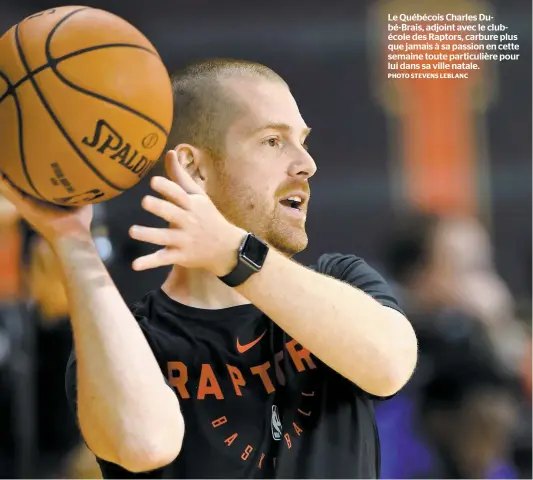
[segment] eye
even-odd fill
[[[276,137],[272,137],[267,139],[262,143],[270,147],[281,147],[281,143],[279,138]]]

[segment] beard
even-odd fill
[[[307,247],[308,239],[305,229],[305,221],[297,222],[284,216],[281,205],[276,198],[267,199],[251,186],[243,182],[241,177],[235,178],[222,168],[217,176],[215,185],[206,185],[206,191],[217,208],[228,221],[240,228],[252,233],[280,252],[290,257],[302,251]]]
[[[305,227],[305,222],[297,225],[287,219],[284,219],[281,209],[281,205],[277,204],[269,224],[268,231],[265,241],[281,252],[290,257],[302,251],[307,247],[308,239]]]

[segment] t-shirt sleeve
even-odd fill
[[[323,254],[318,260],[317,265],[313,267],[322,273],[340,280],[349,284],[365,292],[383,305],[394,309],[404,314],[398,302],[384,278],[361,258],[353,255],[345,255],[338,253]]]
[[[159,469],[148,472],[136,473],[131,472],[115,464],[96,457],[97,462],[99,465],[104,479],[136,479],[151,478],[156,479],[161,478],[165,478],[167,467],[163,467]],[[67,399],[71,412],[74,416],[78,425],[77,408],[77,385],[76,362],[75,352],[73,348],[67,364],[65,375],[65,386]],[[136,314],[135,317],[141,326],[147,322],[146,318]],[[168,380],[163,375],[163,377],[168,385]]]

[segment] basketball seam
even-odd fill
[[[30,186],[34,191],[40,198],[45,199],[36,188],[32,181],[28,171],[24,151],[24,142],[23,119],[19,101],[17,96],[15,92],[13,92],[13,99],[15,103],[15,107],[17,111],[17,120],[19,132],[18,138],[19,156],[21,160],[22,168],[27,181]],[[4,73],[0,71],[0,77],[4,79],[9,86],[11,86],[11,83],[9,79]]]
[[[99,94],[83,88],[73,83],[62,75],[57,69],[50,51],[51,43],[53,36],[58,28],[71,17],[84,9],[80,9],[70,13],[61,19],[52,29],[48,35],[45,44],[45,54],[47,59],[47,63],[50,64],[52,70],[58,78],[58,79],[71,88],[81,93],[106,102],[107,103],[114,105],[137,116],[150,123],[161,131],[167,136],[169,135],[165,128],[160,124],[146,115],[122,103]]]
[[[64,137],[73,149],[94,174],[110,187],[120,192],[122,192],[126,190],[115,185],[103,176],[90,162],[78,148],[63,126],[46,100],[36,81],[33,77],[30,77],[30,81],[42,104]],[[17,25],[15,29],[15,39],[19,55],[26,71],[29,75],[30,70],[24,53],[22,47],[19,36],[19,25]]]
[[[57,65],[67,60],[91,51],[109,48],[134,48],[142,50],[153,55],[157,55],[155,52],[145,47],[133,44],[123,43],[118,43],[114,44],[105,44],[89,47],[61,56],[54,60],[54,64]],[[33,70],[14,84],[9,83],[10,87],[0,98],[0,104],[15,90],[36,75],[47,69],[52,67],[50,63],[46,63]]]

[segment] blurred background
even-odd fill
[[[309,264],[326,250],[360,255],[389,280],[417,331],[420,345],[419,367],[407,387],[393,399],[375,405],[382,448],[382,478],[531,478],[531,426],[532,160],[531,3],[526,0],[426,0],[352,1],[328,0],[249,2],[242,0],[149,0],[102,0],[85,4],[115,12],[141,29],[156,46],[170,71],[197,58],[222,56],[255,60],[271,67],[289,82],[306,122],[314,128],[309,147],[320,169],[312,181],[312,199],[308,221],[309,247],[298,259]],[[99,471],[80,439],[65,400],[63,374],[71,346],[67,301],[49,248],[24,225],[6,201],[0,201],[0,478],[98,478]],[[467,80],[385,80],[386,50],[384,30],[387,13],[490,13],[520,39],[519,61],[484,65]],[[135,188],[97,208],[93,230],[100,252],[128,304],[161,284],[167,270],[132,273],[129,263],[150,248],[127,238],[127,228],[133,223],[158,225],[140,206],[141,197],[148,192],[148,177]],[[0,33],[33,12],[69,3],[45,0],[0,0]]]

